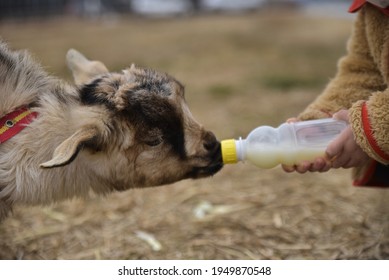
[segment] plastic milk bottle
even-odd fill
[[[311,161],[318,157],[324,156],[326,148],[330,142],[337,137],[348,124],[342,121],[330,118],[324,119],[281,124],[277,129],[269,126],[261,126],[255,129],[244,139],[236,140],[232,139],[221,141],[223,162],[226,164],[233,163],[240,161],[247,161],[261,168],[273,168],[279,164],[294,165],[306,160]]]

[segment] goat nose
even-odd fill
[[[218,145],[218,142],[215,136],[212,132],[206,132],[206,133],[203,140],[204,140],[203,144],[204,148],[208,151],[212,151],[216,149]]]

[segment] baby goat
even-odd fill
[[[4,218],[15,203],[44,204],[76,196],[86,196],[90,190],[102,194],[117,190],[122,191],[130,188],[162,185],[188,178],[198,178],[213,175],[222,168],[220,152],[220,144],[212,133],[206,130],[194,119],[185,102],[183,86],[171,76],[148,69],[133,66],[119,73],[109,73],[106,67],[100,62],[87,60],[83,55],[73,49],[67,53],[67,63],[73,74],[77,86],[70,85],[46,74],[39,64],[35,63],[25,51],[19,52],[11,51],[6,44],[0,42],[0,118],[22,107],[27,107],[36,117],[26,127],[13,137],[0,145],[0,220]],[[7,124],[0,123],[0,127]]]

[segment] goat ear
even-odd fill
[[[83,55],[79,52],[71,48],[67,53],[66,58],[67,64],[73,75],[76,85],[85,84],[89,82],[98,75],[103,74],[109,72],[105,65],[99,61],[90,61]]]
[[[70,163],[74,160],[84,144],[89,141],[93,139],[94,137],[98,136],[98,129],[95,127],[84,127],[77,131],[71,136],[62,142],[54,151],[52,159],[46,162],[41,164],[40,167],[45,168],[49,168],[58,167],[66,165]]]
[[[132,63],[130,68],[129,68],[122,70],[123,74],[125,75],[127,83],[128,82],[135,82],[136,78],[135,79],[134,73],[138,72],[137,71],[137,69],[134,63]]]

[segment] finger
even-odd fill
[[[311,172],[322,171],[325,167],[326,169],[327,164],[326,160],[323,158],[317,158],[314,162],[310,169]]]
[[[295,166],[282,165],[282,168],[285,172],[290,173],[296,171],[295,168]]]
[[[344,109],[339,111],[333,115],[333,118],[337,120],[342,120],[348,122],[349,122],[349,115],[348,110],[346,110]]]
[[[325,172],[329,171],[332,167],[332,164],[330,162],[326,162],[325,166],[320,170],[318,171],[322,173]]]
[[[292,123],[300,121],[297,119],[299,118],[294,117],[290,118],[289,117],[286,121],[286,123]]]
[[[335,158],[343,152],[343,147],[342,143],[343,138],[340,138],[338,137],[327,146],[325,153],[327,158],[331,161],[335,160]]]
[[[311,163],[306,161],[302,162],[300,164],[296,166],[296,171],[301,174],[303,174],[307,172],[311,167]]]

